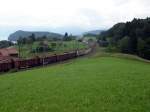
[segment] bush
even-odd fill
[[[46,47],[46,48],[39,46],[41,47],[37,47],[37,48],[32,50],[32,53],[36,53],[49,52],[53,52],[55,50],[52,48]]]
[[[106,50],[108,52],[118,52],[118,51],[117,47],[110,44],[109,44]]]
[[[51,47],[54,48],[56,48],[57,44],[55,43],[51,43]]]
[[[129,51],[129,42],[130,38],[127,36],[118,41],[118,47],[120,51],[124,53],[128,53]]]
[[[137,47],[138,51],[138,55],[144,58],[149,59],[150,59],[150,39],[147,39],[146,41],[140,38],[139,37]]]

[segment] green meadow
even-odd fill
[[[5,74],[0,76],[0,112],[148,112],[150,109],[150,64],[141,61],[129,59],[115,57],[105,56],[91,56],[87,57],[71,60],[64,63],[56,64],[40,68],[35,68],[31,70],[16,72],[18,73],[11,73]]]

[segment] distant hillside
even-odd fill
[[[85,32],[84,35],[98,35],[105,30],[93,30],[91,31]]]
[[[49,38],[60,38],[63,36],[61,34],[49,32],[35,31],[24,31],[18,30],[20,31],[17,31],[11,34],[10,35],[8,38],[8,40],[12,41],[16,41],[21,37],[22,38],[26,38],[33,34],[35,34],[35,37],[38,38],[43,36],[47,36]]]
[[[149,59],[150,59],[150,18],[142,19],[136,19],[136,18],[131,21],[124,23],[118,23],[116,24],[111,28],[109,30],[102,33],[101,32],[100,39],[110,40],[109,41],[109,43],[112,45],[110,46],[114,46],[122,52],[125,53],[129,53],[136,54],[144,58]]]
[[[106,31],[102,32],[101,33],[100,37],[105,38],[111,37],[115,39],[115,40],[119,40],[125,36],[127,36],[123,34],[126,24],[127,23],[118,23],[113,26],[113,27]]]

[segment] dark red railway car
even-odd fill
[[[57,55],[57,61],[63,61],[67,59],[67,55],[69,54],[65,53],[63,54]]]
[[[92,50],[90,49],[86,49],[88,50],[83,49],[81,50],[72,52],[68,52],[67,54],[67,52],[63,54],[57,55],[48,56],[44,57],[37,57],[29,59],[21,59],[9,57],[0,57],[0,72],[4,72],[9,70],[12,69],[22,69],[29,68],[37,66],[49,64],[57,62],[66,60],[74,58],[80,56],[87,54]]]
[[[22,60],[20,59],[21,60],[16,60],[15,63],[15,68],[19,69],[28,68],[35,67],[36,66],[40,66],[41,65],[40,58],[38,57],[34,58]]]
[[[3,72],[8,71],[14,67],[13,65],[13,61],[11,57],[0,57],[0,72]]]
[[[49,64],[57,62],[57,55],[52,55],[54,56],[49,56],[42,58],[41,58],[43,65]]]
[[[71,59],[76,57],[76,52],[72,52],[68,53],[65,53],[57,56],[57,60],[59,61],[63,61],[69,59]]]
[[[71,57],[70,53],[71,54],[70,52],[66,52],[65,54],[64,52],[64,60],[70,59]]]
[[[10,70],[11,69],[12,69],[11,63],[9,62],[5,62],[1,63],[0,61],[0,72],[5,72]]]
[[[81,49],[80,51],[79,49],[77,55],[80,56],[84,56],[85,54],[85,50],[87,49]]]
[[[22,60],[21,59],[17,60],[13,63],[15,63],[15,68],[18,69],[26,68],[27,67],[26,60]]]
[[[68,54],[69,56],[68,60],[69,59],[71,59],[77,57],[77,53],[76,52],[72,52]]]
[[[26,60],[26,64],[27,68],[38,66],[40,65],[40,60],[37,56],[36,58],[28,59]]]

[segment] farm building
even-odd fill
[[[18,53],[19,54],[16,48],[10,47],[8,48],[6,48],[0,49],[0,57],[8,57],[9,56],[14,57],[18,57]]]

